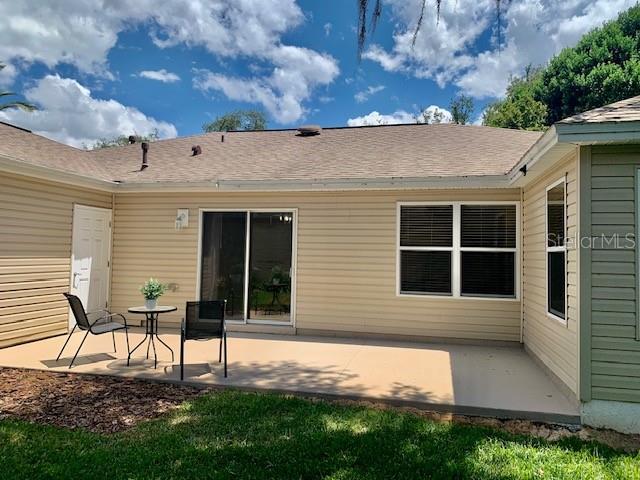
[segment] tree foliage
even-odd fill
[[[461,94],[452,99],[449,107],[452,117],[453,123],[464,125],[469,123],[474,110],[474,103],[472,98],[463,94]]]
[[[575,47],[567,48],[551,59],[546,67],[535,70],[529,68],[523,77],[512,79],[505,98],[489,106],[485,113],[484,124],[498,127],[540,130],[564,118],[640,94],[640,4],[622,13],[615,19],[584,35]]]
[[[242,130],[264,130],[267,125],[266,117],[263,112],[256,110],[237,110],[217,117],[214,121],[203,125],[203,132],[225,131]]]
[[[11,100],[7,102],[0,103],[0,111],[12,109],[20,109],[26,111],[33,111],[38,108],[34,105],[27,102],[15,100]],[[16,95],[15,93],[7,91],[0,91],[0,98],[4,99],[7,97],[12,97]],[[7,65],[0,63],[0,71],[4,69]]]
[[[585,35],[575,47],[565,49],[550,61],[549,65],[543,72],[537,98],[545,103],[548,108],[547,125],[569,116],[640,94],[640,6],[636,5],[623,13],[615,20],[609,22]]]
[[[542,77],[542,70],[528,67],[523,77],[513,77],[507,90],[506,97],[488,106],[483,116],[483,124],[488,126],[527,130],[545,130],[547,123],[548,111],[546,105],[536,98],[536,93],[539,89]]]
[[[125,135],[120,135],[110,138],[102,138],[95,142],[93,146],[91,146],[91,150],[114,147],[121,146],[130,144],[129,136]],[[147,142],[151,142],[155,141],[159,139],[159,135],[157,129],[155,129],[147,135],[134,135],[136,143]]]
[[[426,108],[422,108],[420,112],[414,116],[415,123],[420,124],[440,124],[445,120],[444,113],[441,109],[437,108],[432,109]]]

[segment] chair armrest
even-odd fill
[[[91,312],[87,312],[87,316],[91,314],[101,313],[105,314],[94,321],[90,324],[90,328],[97,324],[100,320],[107,320],[111,318],[119,316],[123,319],[125,327],[129,328],[127,324],[126,318],[123,314],[117,313],[112,313],[104,308],[100,310],[93,311]]]
[[[128,327],[126,318],[123,314],[119,313],[109,313],[109,315],[105,318],[110,318],[118,316],[122,318],[124,322],[124,326],[127,328]]]

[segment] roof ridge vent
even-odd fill
[[[297,128],[298,136],[316,136],[321,134],[322,130],[322,128],[318,125],[304,125]]]

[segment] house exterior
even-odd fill
[[[187,300],[226,297],[230,330],[253,332],[391,338],[523,346],[581,408],[584,423],[640,432],[640,315],[636,235],[640,152],[640,96],[561,121],[543,134],[478,126],[422,125],[216,133],[92,151],[78,150],[0,122],[0,348],[68,332],[69,314],[62,292],[74,290],[91,310],[106,307],[117,312],[142,302],[138,287],[151,276],[170,286],[162,302],[179,306],[178,312],[160,318],[165,327],[177,327]]]

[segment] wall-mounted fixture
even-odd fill
[[[180,230],[188,227],[189,219],[189,209],[178,209],[177,212],[175,222],[175,229]]]

